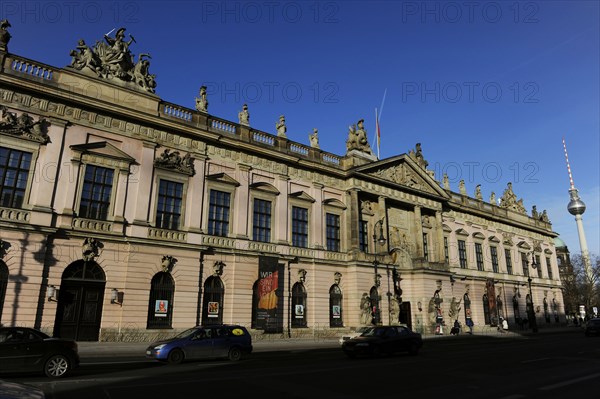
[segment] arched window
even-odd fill
[[[103,270],[96,262],[90,261],[79,260],[70,264],[64,271],[62,275],[62,280],[90,280],[105,281],[105,274]]]
[[[490,317],[490,310],[489,306],[488,295],[486,294],[484,294],[482,299],[483,303],[484,321],[486,325],[490,325],[491,322]]]
[[[148,310],[148,315],[147,328],[149,329],[153,328],[157,329],[166,328],[171,328],[173,308],[173,300],[175,288],[174,282],[172,276],[167,272],[159,272],[152,277]]]
[[[338,284],[333,284],[329,291],[330,327],[343,327],[342,306],[342,292]]]
[[[209,276],[204,283],[204,294],[202,312],[202,324],[204,325],[221,324],[223,320],[223,308],[224,288],[224,284],[219,276]]]
[[[306,309],[307,297],[305,289],[303,284],[299,282],[294,284],[292,291],[292,327],[307,327],[306,314]]]
[[[0,261],[0,320],[1,322],[1,317],[3,313],[3,307],[7,288],[8,280],[9,273],[7,265],[2,261]]]

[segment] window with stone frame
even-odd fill
[[[529,264],[527,258],[527,253],[525,252],[520,252],[521,256],[521,262],[524,276],[529,277]]]
[[[308,247],[308,228],[309,224],[308,215],[308,209],[300,207],[292,206],[292,246],[306,248]]]
[[[330,213],[326,213],[326,246],[327,250],[339,252],[341,239],[340,238],[340,216],[336,214]]]
[[[360,251],[365,253],[369,253],[369,246],[368,225],[368,221],[363,220],[359,220],[359,249]]]
[[[465,240],[458,240],[458,250],[460,267],[467,270],[468,266],[467,257],[466,242]]]
[[[22,208],[25,201],[25,196],[29,179],[29,175],[31,167],[32,153],[4,147],[0,147],[0,206],[11,208]]]
[[[209,192],[208,232],[208,234],[218,236],[226,237],[229,232],[230,206],[231,204],[231,193],[213,189],[212,189]]]
[[[482,249],[482,243],[475,243],[475,250],[476,260],[477,270],[482,271],[484,270],[483,247]]]
[[[445,235],[443,239],[444,245],[444,259],[446,264],[449,264],[449,250],[448,237],[446,236]]]
[[[546,260],[546,264],[547,274],[549,279],[553,279],[553,275],[551,265],[551,259],[550,257],[546,257],[545,260]]]
[[[505,259],[507,271],[508,274],[511,275],[513,274],[513,270],[512,263],[511,253],[510,249],[505,249],[504,251],[505,255]]]
[[[537,274],[539,278],[542,278],[542,269],[541,260],[539,255],[535,255],[535,259],[537,267]]]
[[[178,230],[182,219],[183,197],[183,189],[184,185],[181,183],[163,179],[161,179],[159,185],[156,212],[156,227],[158,228],[170,230]]]
[[[497,247],[493,246],[490,246],[490,253],[491,257],[492,269],[494,273],[498,273],[499,272],[499,268],[497,251]]]
[[[273,202],[258,198],[254,198],[253,217],[253,240],[260,242],[271,242],[271,227],[272,207],[272,203]]]
[[[107,220],[109,213],[113,188],[114,170],[109,168],[86,164],[81,193],[78,216],[86,219]]]
[[[422,235],[423,245],[423,256],[425,260],[428,260],[429,257],[428,252],[428,234],[424,232]]]

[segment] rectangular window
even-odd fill
[[[523,252],[521,252],[521,260],[523,272],[523,275],[528,277],[529,275],[528,265],[527,254]]]
[[[159,191],[156,218],[156,227],[171,230],[177,230],[179,227],[181,215],[183,196],[183,185],[184,184],[165,180],[161,180],[159,186]]]
[[[511,253],[510,249],[505,249],[505,253],[507,272],[510,276],[511,275],[513,274],[512,265]]]
[[[359,249],[361,252],[368,253],[368,222],[366,221],[361,221],[363,220],[359,221]]]
[[[553,275],[551,267],[551,261],[550,257],[546,257],[546,266],[548,278],[551,279],[553,278]]]
[[[423,233],[423,255],[426,261],[427,259],[428,261],[428,237],[427,233]]]
[[[8,148],[0,147],[0,206],[12,208],[21,208],[24,202],[25,192],[27,184],[31,162],[32,154],[25,152]]]
[[[463,240],[458,240],[458,247],[459,257],[460,267],[464,269],[468,268],[467,267],[467,261],[466,242]]]
[[[106,220],[108,215],[112,190],[114,170],[92,165],[86,165],[78,217],[100,220]]]
[[[478,243],[475,243],[476,262],[477,266],[477,270],[482,271],[484,270],[483,255],[482,244]]]
[[[339,215],[327,213],[326,216],[326,240],[327,250],[332,251],[340,251],[340,219]]]
[[[444,237],[444,251],[445,263],[449,264],[449,252],[448,241],[448,237]]]
[[[542,269],[541,260],[539,255],[535,255],[535,259],[537,267],[537,273],[539,278],[542,278]]]
[[[210,190],[208,225],[208,234],[213,235],[227,237],[229,230],[230,200],[231,193],[214,190]]]
[[[308,248],[308,209],[292,206],[292,246],[299,247]]]
[[[492,264],[493,271],[494,273],[498,273],[499,272],[498,263],[497,248],[495,247],[490,247],[491,260]]]
[[[259,199],[254,199],[253,228],[253,240],[261,242],[271,242],[271,209],[272,205],[270,201]]]

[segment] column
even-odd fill
[[[444,235],[443,226],[442,215],[441,211],[436,211],[435,216],[435,220],[436,222],[434,227],[435,231],[436,241],[436,249],[435,261],[442,263],[444,263],[445,254],[444,253]]]
[[[424,258],[423,250],[424,252],[423,243],[423,233],[422,222],[421,207],[416,204],[414,208],[415,226],[415,242],[417,258]]]
[[[130,178],[131,193],[131,204],[125,212],[125,219],[134,221],[131,223],[140,225],[147,226],[148,222],[149,207],[151,202],[151,193],[154,176],[154,161],[156,144],[149,142],[143,142],[143,146],[140,164],[138,164]]]
[[[276,200],[277,202],[275,210],[275,223],[274,225],[275,229],[274,242],[281,244],[288,244],[289,225],[288,198],[288,183],[289,177],[285,175],[278,175],[275,181],[275,186],[280,193]]]
[[[236,189],[234,210],[233,214],[232,227],[234,236],[238,238],[248,238],[248,220],[253,216],[249,214],[249,187],[251,179],[251,166],[243,164],[238,164],[237,177],[237,181],[240,182],[240,186]]]
[[[313,247],[316,249],[323,249],[324,247],[325,232],[323,226],[324,219],[325,215],[323,209],[323,194],[322,190],[324,185],[320,183],[313,183],[313,196],[315,199],[314,207],[313,211],[314,211],[313,215],[311,219],[311,235],[313,238]]]
[[[194,165],[195,171],[195,175],[190,178],[187,192],[186,211],[186,215],[184,225],[187,226],[190,232],[202,232],[202,216],[205,180],[206,157],[195,155]]]
[[[354,188],[346,192],[347,202],[349,209],[346,213],[346,221],[345,225],[349,227],[345,230],[349,233],[344,237],[348,243],[348,247],[349,252],[355,253],[359,252],[359,234],[360,212],[360,206],[358,198],[358,189]]]

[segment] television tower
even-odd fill
[[[583,224],[582,214],[586,211],[586,205],[580,198],[574,184],[570,167],[565,140],[563,137],[563,144],[570,183],[569,195],[571,199],[567,207],[569,213],[575,216],[577,226],[582,258],[584,265],[585,273],[588,280],[590,283],[592,280],[591,264]]]

